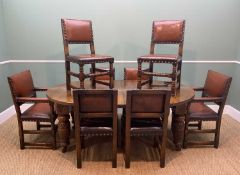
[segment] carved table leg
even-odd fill
[[[181,151],[182,146],[184,137],[185,118],[185,116],[187,112],[187,104],[183,104],[183,105],[176,106],[172,108],[172,123],[171,127],[173,136],[173,141],[175,145],[177,151]]]
[[[58,121],[59,119],[58,128],[59,140],[60,146],[64,147],[63,148],[62,151],[63,153],[67,151],[67,146],[69,145],[70,141],[69,142],[70,132],[70,124],[69,120],[70,116],[69,117],[70,108],[68,106],[58,105],[56,107],[56,111],[58,115]]]

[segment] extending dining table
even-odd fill
[[[66,89],[66,84],[62,84],[49,88],[47,91],[47,96],[50,102],[53,103],[55,111],[58,116],[58,124],[59,144],[63,147],[62,152],[67,151],[67,146],[69,145],[70,135],[70,115],[73,110],[74,103],[73,102],[72,90],[70,91]],[[177,90],[176,96],[172,96],[170,100],[170,106],[172,110],[172,120],[171,127],[173,142],[177,151],[181,151],[184,135],[185,120],[185,116],[187,113],[187,108],[189,103],[194,97],[194,91],[192,87],[188,86],[181,85],[180,89]],[[118,108],[124,108],[126,105],[126,95],[128,90],[132,90],[137,89],[137,80],[114,80],[114,89],[118,89]],[[168,88],[170,87],[162,86],[161,81],[154,81],[152,86],[146,85],[141,88],[144,89],[159,89],[159,90]],[[91,85],[91,80],[85,80],[84,85],[84,89],[93,89]],[[103,85],[97,84],[95,89],[109,89],[109,87]],[[74,86],[79,86],[79,82],[73,82]]]

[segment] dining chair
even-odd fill
[[[130,169],[130,154],[131,140],[131,136],[155,136],[155,138],[160,138],[160,143],[157,144],[159,149],[160,159],[160,167],[165,167],[165,153],[167,138],[167,133],[168,117],[170,109],[170,102],[171,90],[127,90],[126,112],[125,122],[125,145],[124,149],[125,167]]]
[[[185,20],[166,20],[162,21],[153,21],[152,30],[152,34],[150,50],[150,54],[142,56],[138,58],[138,80],[137,89],[141,89],[143,85],[147,84],[152,85],[154,76],[158,77],[162,77],[163,85],[171,85],[172,93],[173,96],[176,95],[176,91],[180,88],[181,80],[181,72],[182,60],[183,48],[184,38]],[[165,44],[178,45],[178,52],[175,54],[158,54],[154,52],[156,44]],[[162,71],[153,72],[154,66],[155,63],[164,64],[168,64],[172,65],[172,69],[170,72],[166,73]],[[149,64],[149,70],[142,70],[142,66],[143,62],[145,64]],[[151,77],[149,80],[142,81],[142,75],[147,75]],[[165,79],[170,79],[168,81]]]
[[[82,150],[82,143],[85,136],[112,136],[112,167],[115,168],[117,167],[117,90],[89,90],[77,89],[73,91],[74,105],[75,132],[76,143],[77,157],[77,168],[81,168],[82,166],[81,154]]]
[[[226,100],[232,79],[232,78],[228,76],[218,72],[211,70],[209,70],[203,87],[193,89],[196,91],[202,91],[202,96],[198,98],[196,96],[190,104],[188,112],[186,116],[185,123],[185,127],[184,142],[183,147],[186,148],[189,146],[201,146],[212,145],[217,149],[219,145],[220,129],[222,116]],[[206,133],[210,133],[214,134],[214,140],[208,141],[194,141],[189,139],[189,134],[198,134],[200,133],[204,134]],[[215,128],[211,129],[207,128],[203,129],[202,124],[211,121],[216,122]],[[213,103],[217,105],[218,109],[216,112],[206,105],[210,103]],[[194,127],[197,126],[197,129]]]
[[[46,91],[46,88],[39,88],[34,86],[32,76],[30,70],[26,70],[8,77],[8,80],[12,97],[16,112],[17,116],[19,133],[20,145],[20,149],[24,149],[26,147],[49,147],[55,149],[56,147],[56,127],[54,123],[57,116],[54,110],[53,104],[46,98],[38,98],[36,92],[41,91]],[[24,138],[24,134],[51,134],[52,138],[52,142],[26,142]],[[24,122],[36,122],[36,129],[24,129]],[[26,103],[30,103],[33,105],[26,110],[27,111],[22,111],[21,106]],[[42,129],[42,128],[50,127],[52,129]]]
[[[93,37],[92,22],[89,20],[66,19],[65,19],[61,19],[63,39],[65,59],[66,79],[66,84],[68,91],[72,88],[79,88],[74,86],[71,82],[71,76],[76,77],[80,80],[80,88],[84,90],[84,81],[86,78],[90,78],[92,82],[92,86],[95,87],[97,83],[109,86],[109,88],[113,88],[114,84],[113,83],[113,79],[114,73],[113,68],[114,58],[110,56],[100,55],[95,54],[95,50]],[[88,44],[90,47],[90,54],[70,55],[68,46],[72,44]],[[74,72],[71,68],[71,63],[79,64],[79,73]],[[97,68],[95,64],[103,64],[101,63],[109,64],[109,69]],[[109,76],[109,81],[107,82],[95,78],[101,76]],[[84,65],[88,65],[86,64],[91,65],[91,71],[88,73],[84,72]]]

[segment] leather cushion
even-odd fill
[[[148,54],[150,55],[145,55],[138,58],[140,60],[144,60],[145,58],[145,60],[149,59],[154,60],[157,62],[166,61],[176,61],[178,57],[177,55],[173,55],[159,54]]]
[[[22,119],[25,120],[35,120],[33,121],[37,120],[50,121],[51,111],[50,107],[48,103],[36,103],[24,112],[23,113],[21,116]]]
[[[204,120],[213,120],[217,118],[218,117],[216,112],[213,111],[213,110],[203,103],[199,102],[195,103],[191,103],[189,111],[189,118],[192,120],[199,120],[197,119]]]
[[[113,62],[114,60],[114,58],[110,56],[99,55],[93,54],[82,54],[84,55],[74,56],[68,56],[67,59],[68,60],[72,62],[77,62],[75,63],[83,62],[85,63],[92,62],[90,63],[95,62],[100,62],[98,63],[105,62]]]

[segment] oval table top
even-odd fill
[[[72,91],[67,91],[66,86],[66,84],[62,84],[47,89],[47,96],[49,100],[57,104],[65,105],[69,106],[73,106],[73,102]],[[114,89],[118,89],[118,107],[124,107],[126,104],[126,94],[127,90],[136,90],[137,88],[137,81],[135,80],[114,80]],[[187,102],[193,99],[194,97],[194,91],[192,87],[182,85],[180,89],[177,91],[177,95],[176,96],[172,96],[170,100],[170,106],[177,106]],[[146,85],[141,88],[144,89],[169,89],[169,87],[161,86],[155,86],[161,83],[159,82],[161,81],[155,81],[153,82],[153,86]],[[85,89],[92,89],[91,84],[92,83],[88,80],[84,82]],[[96,84],[96,89],[109,89],[109,87],[104,85]],[[73,81],[74,86],[79,86],[79,82],[78,81],[74,82]]]

